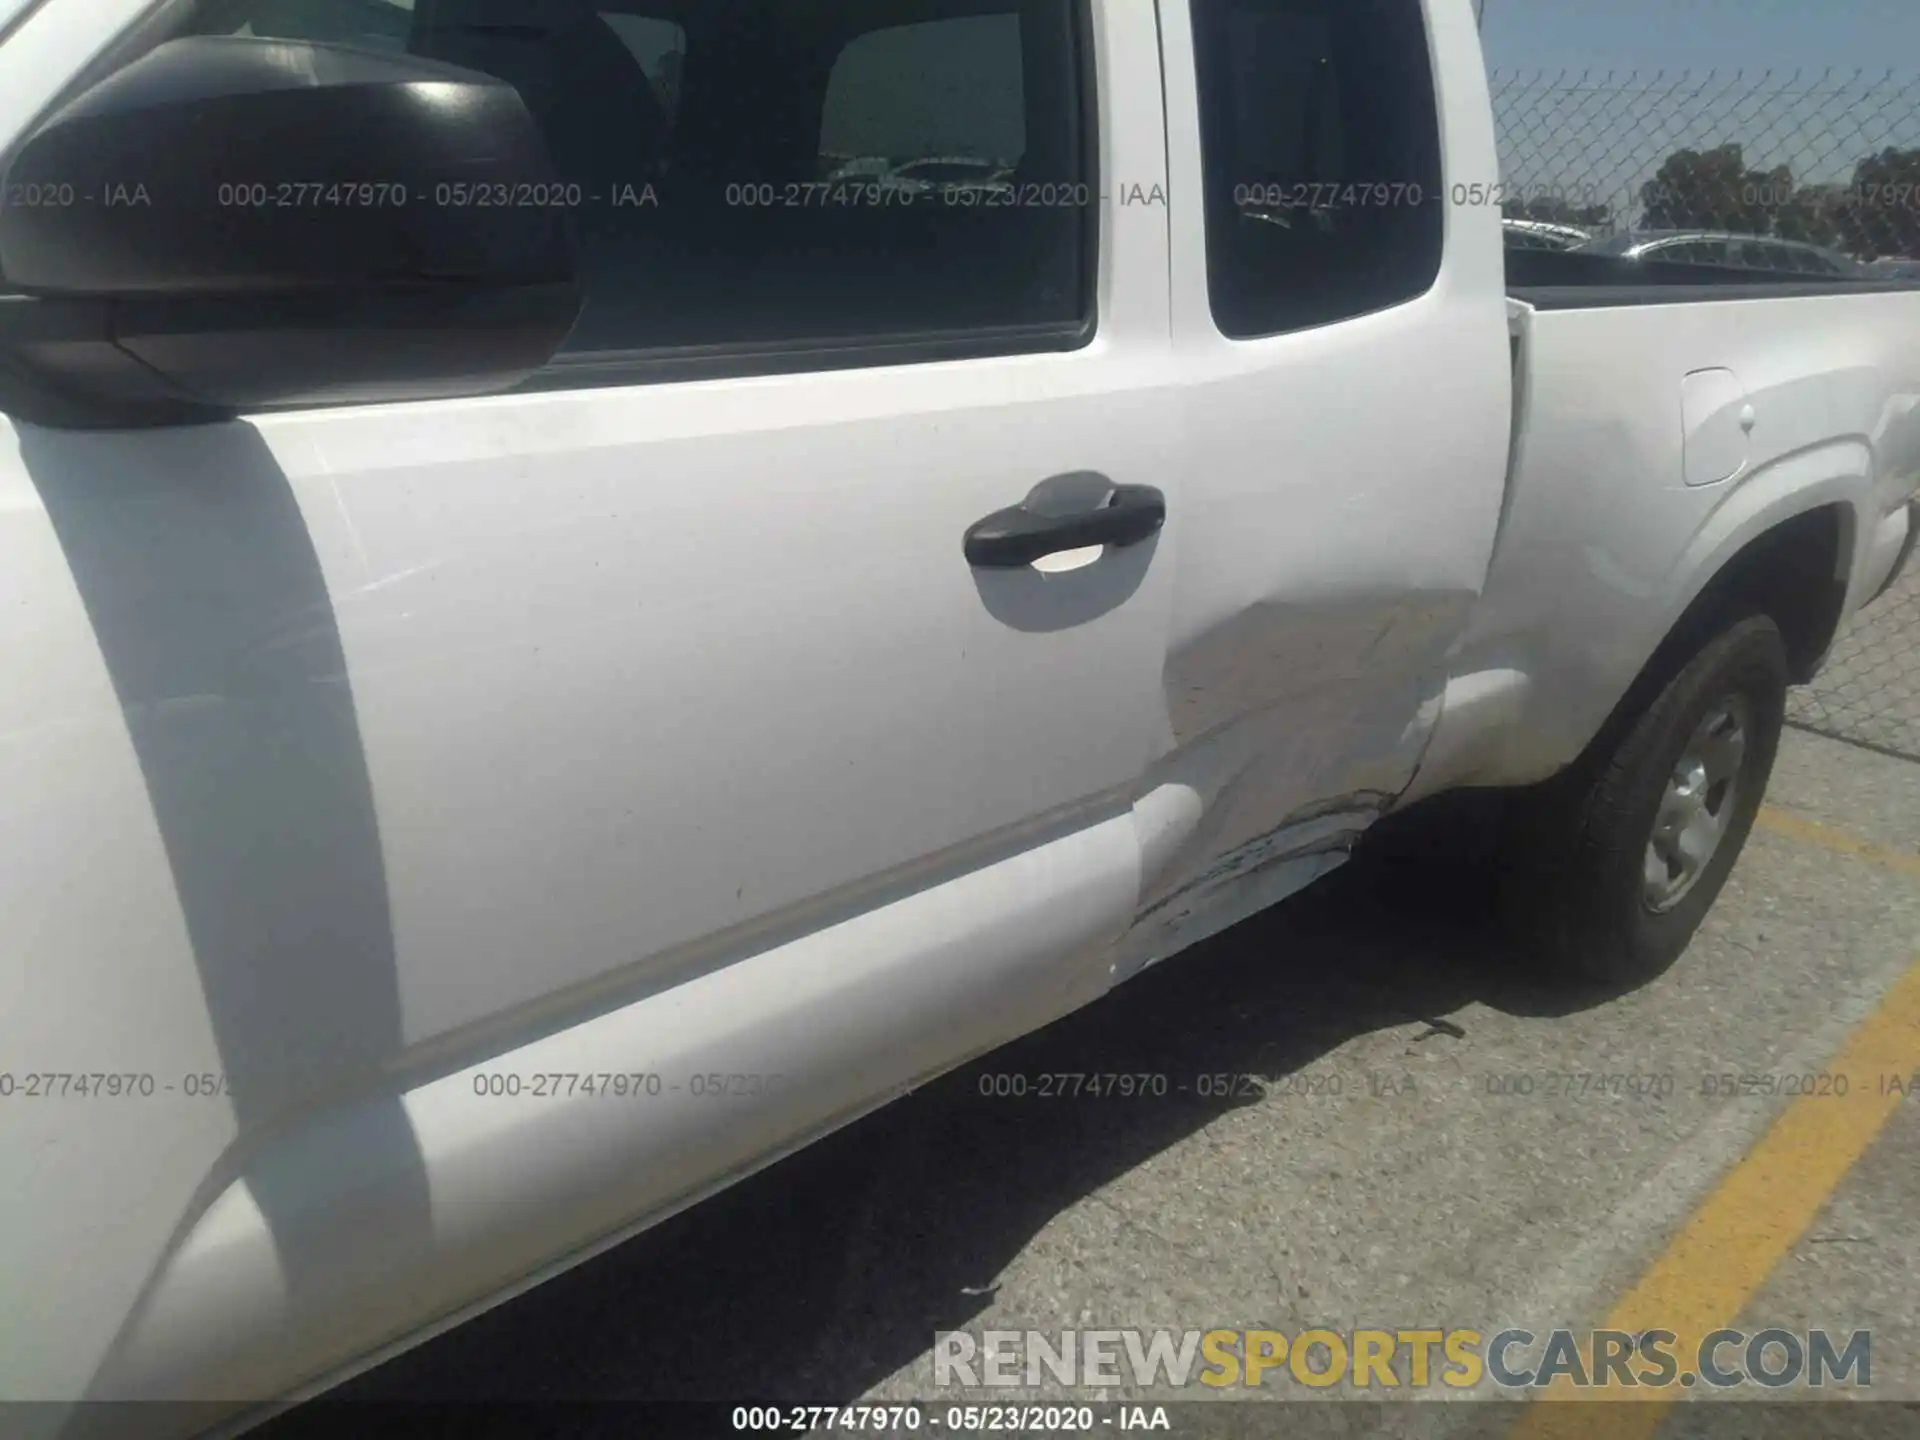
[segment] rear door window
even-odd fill
[[[1192,0],[1203,148],[1210,295],[1216,324],[1230,338],[1250,338],[1326,323],[1398,304],[1425,292],[1439,275],[1444,235],[1438,120],[1423,11],[1419,0]]]

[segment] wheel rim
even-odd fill
[[[1722,846],[1741,797],[1742,769],[1753,729],[1751,707],[1743,696],[1731,695],[1709,708],[1690,738],[1666,784],[1645,855],[1643,898],[1648,908],[1661,914],[1677,906],[1696,884]]]

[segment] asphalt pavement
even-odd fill
[[[1628,995],[1576,995],[1539,981],[1499,937],[1472,890],[1409,866],[1358,859],[1301,897],[1153,970],[1098,1004],[920,1091],[706,1203],[351,1383],[337,1399],[689,1399],[808,1405],[963,1398],[934,1384],[936,1333],[1096,1328],[1548,1330],[1605,1325],[1870,1330],[1872,1384],[1846,1397],[1920,1402],[1920,1105],[1903,1094],[1864,1100],[1872,1075],[1920,1071],[1920,764],[1789,731],[1761,825],[1696,943],[1668,975]],[[1491,1435],[1530,1425],[1518,1404],[1448,1406],[1446,1426]],[[1637,1414],[1639,1432],[1681,1435],[1704,1414],[1693,1389]],[[1038,1076],[1153,1076],[1120,1093],[1045,1094]],[[1207,1399],[1325,1400],[1280,1372]],[[1868,1405],[1879,1434],[1920,1434],[1920,1412]],[[1192,1401],[1196,1391],[1124,1386],[1094,1398]],[[986,1399],[1088,1398],[1051,1382]],[[1373,1413],[1354,1433],[1389,1429]]]

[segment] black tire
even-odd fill
[[[1653,670],[1579,763],[1522,799],[1502,851],[1502,901],[1528,959],[1559,979],[1618,989],[1641,984],[1665,971],[1686,948],[1723,886],[1751,831],[1774,763],[1784,719],[1789,666],[1776,623],[1764,615],[1746,615],[1725,624],[1690,655]],[[1690,870],[1672,861],[1678,879],[1664,878],[1648,852],[1671,778],[1708,718],[1729,715],[1746,732],[1740,758],[1725,767],[1736,778],[1721,792],[1726,811],[1709,858]],[[1658,895],[1649,895],[1663,883],[1681,886],[1678,896]]]

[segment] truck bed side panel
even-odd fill
[[[1675,621],[1725,563],[1757,536],[1794,515],[1828,504],[1841,506],[1847,614],[1872,594],[1877,544],[1920,482],[1920,292],[1878,289],[1865,292],[1526,311],[1521,317],[1516,383],[1517,428],[1508,514],[1484,595],[1454,669],[1455,684],[1479,692],[1489,674],[1504,675],[1498,742],[1474,747],[1476,764],[1422,785],[1523,783],[1549,775],[1579,754]],[[1743,464],[1726,478],[1685,475],[1683,397],[1689,374],[1728,370],[1746,402],[1731,417],[1745,432]]]

